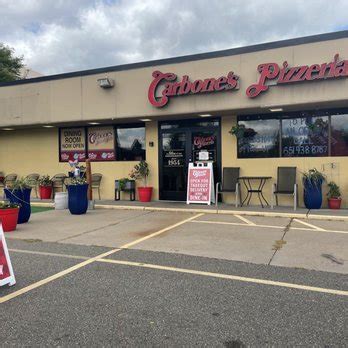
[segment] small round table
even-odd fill
[[[262,208],[264,208],[263,200],[268,207],[270,205],[269,204],[265,198],[262,191],[266,181],[272,178],[271,176],[242,176],[237,179],[242,181],[247,190],[247,194],[245,198],[241,204],[242,207],[246,201],[248,206],[250,202],[253,194],[253,193],[257,193],[258,195],[259,200],[261,204]],[[253,188],[252,184],[253,180],[255,182],[259,182],[258,186],[257,188]]]

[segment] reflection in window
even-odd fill
[[[145,146],[146,148],[145,139],[145,126],[139,127],[117,127],[116,132],[116,153],[117,151],[116,159],[119,161],[136,161],[145,160]]]
[[[282,122],[282,157],[311,157],[328,156],[328,116],[323,116],[317,117],[307,116],[307,117],[283,119]]]
[[[275,119],[260,119],[237,121],[241,131],[238,137],[238,158],[251,158],[274,157],[279,157],[279,120],[274,118]]]
[[[340,115],[332,115],[331,118],[331,156],[348,156],[348,114],[342,114]]]

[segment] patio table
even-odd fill
[[[264,206],[263,201],[268,206],[270,205],[269,204],[265,198],[262,191],[266,181],[272,178],[271,176],[243,176],[238,178],[238,180],[242,181],[247,190],[247,194],[245,198],[241,204],[242,207],[246,201],[248,206],[250,202],[253,194],[253,193],[257,193],[258,195],[259,200],[263,209]],[[252,183],[254,182],[258,183],[258,184],[257,188],[253,187]]]

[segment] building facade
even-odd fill
[[[348,205],[348,178],[345,174],[348,168],[348,31],[339,32],[196,55],[28,79],[0,84],[0,170],[6,174],[14,172],[21,176],[34,172],[51,175],[68,172],[68,159],[78,158],[81,162],[89,157],[92,161],[92,171],[103,174],[101,193],[103,199],[114,199],[114,180],[126,177],[139,159],[146,159],[150,167],[149,185],[154,187],[154,199],[169,200],[185,200],[188,162],[197,160],[200,151],[206,150],[214,164],[214,173],[216,181],[221,179],[222,167],[240,167],[241,175],[264,175],[271,176],[264,189],[265,198],[271,197],[271,183],[276,180],[278,166],[297,166],[299,192],[302,200],[301,172],[315,167],[340,186],[343,194],[343,207]],[[283,197],[279,204],[291,205],[291,198]],[[225,201],[232,201],[233,197],[226,194]],[[229,133],[233,126],[237,136]]]

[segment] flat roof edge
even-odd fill
[[[266,50],[306,44],[339,39],[348,38],[348,30],[340,31],[303,37],[264,43],[242,47],[197,54],[174,57],[148,61],[98,68],[78,71],[58,74],[38,77],[29,79],[17,80],[9,82],[4,82],[0,83],[0,87],[42,82],[47,81],[69,78],[85,76],[104,73],[118,71],[122,71],[142,68],[162,65],[180,63],[200,60],[217,58],[236,55],[256,52]]]

